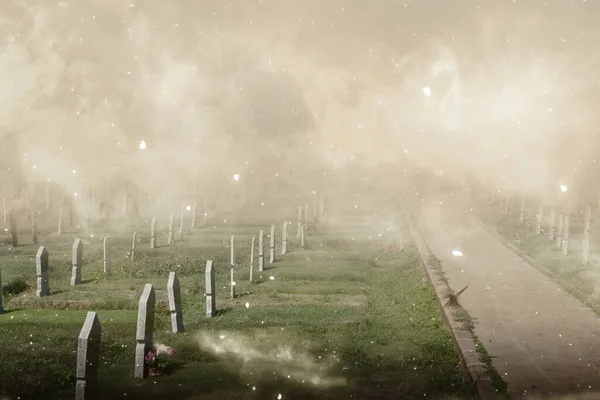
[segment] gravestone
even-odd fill
[[[287,253],[287,239],[288,223],[286,220],[283,224],[282,237],[282,247],[281,254],[284,255]]]
[[[262,272],[264,269],[264,231],[260,229],[259,234],[258,247],[259,267],[259,272]]]
[[[302,217],[302,207],[300,204],[298,207],[297,226],[297,230],[296,237],[299,238],[300,238],[301,233]]]
[[[192,218],[191,225],[192,229],[195,229],[197,225],[197,204],[198,203],[194,202],[192,212]]]
[[[0,315],[3,314],[4,310],[3,306],[2,289],[2,285],[1,268],[0,270]]]
[[[38,242],[38,234],[37,223],[36,214],[34,211],[32,214],[32,242],[33,244],[37,244]]]
[[[270,236],[270,256],[269,258],[270,264],[273,264],[275,260],[275,225],[271,225]]]
[[[83,243],[81,239],[77,238],[74,241],[72,248],[72,270],[71,285],[76,285],[81,283],[82,256],[83,254]]]
[[[63,232],[63,224],[62,226],[63,218],[63,206],[61,206],[59,212],[58,230],[58,235],[61,235]]]
[[[155,314],[155,293],[152,284],[146,284],[139,301],[136,337],[135,362],[135,367],[134,378],[145,378],[148,374],[148,367],[145,361],[145,357],[148,351],[152,348],[153,344],[154,312]]]
[[[132,236],[132,240],[131,255],[131,260],[133,261],[135,258],[136,242],[137,236],[137,232],[134,232]]]
[[[568,255],[569,235],[569,218],[570,217],[566,216],[564,217],[563,228],[562,251],[562,252],[564,256]]]
[[[9,212],[9,221],[11,238],[11,242],[13,247],[17,247],[18,245],[18,232],[17,228],[16,217],[14,212],[15,211],[11,209]]]
[[[216,315],[216,300],[215,279],[214,264],[212,260],[207,260],[206,264],[205,275],[205,284],[206,306],[206,314],[208,318],[212,317]]]
[[[235,260],[235,235],[231,235],[230,252],[230,277],[231,297],[232,299],[235,298]]]
[[[151,229],[150,248],[152,249],[156,248],[156,219],[157,218],[153,217],[151,223]]]
[[[48,278],[48,274],[49,258],[48,252],[44,246],[40,246],[36,255],[36,266],[37,286],[36,297],[42,297],[49,296],[50,294]]]
[[[98,375],[100,359],[101,326],[98,318],[96,312],[88,312],[85,321],[78,337],[77,361],[76,378],[76,400],[83,400],[91,398],[95,395],[98,385]]]
[[[252,283],[253,283],[253,273],[254,259],[255,239],[256,239],[253,235],[251,242],[250,262],[250,269],[249,282]]]
[[[305,247],[305,227],[306,226],[302,225],[301,234],[301,247],[304,251]]]
[[[177,333],[184,332],[184,328],[182,314],[181,298],[180,285],[179,280],[175,272],[170,272],[169,275],[167,287],[169,304],[169,308],[171,316],[172,332]]]
[[[184,207],[182,204],[180,212],[180,217],[179,234],[180,240],[183,240],[183,232],[184,214]]]
[[[174,213],[171,213],[170,215],[169,222],[169,226],[168,243],[169,245],[173,243],[174,241],[174,235],[173,231],[174,227]]]
[[[112,271],[111,254],[111,238],[106,236],[103,240],[103,255],[104,273],[109,275]]]

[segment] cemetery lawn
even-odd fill
[[[0,248],[5,314],[0,315],[0,396],[17,399],[58,399],[74,397],[77,339],[87,312],[96,310],[102,327],[101,360],[98,391],[100,398],[247,399],[295,399],[399,399],[468,399],[475,398],[472,386],[463,383],[456,352],[438,314],[433,289],[425,282],[417,251],[407,238],[398,244],[398,237],[409,238],[411,233],[403,225],[389,239],[373,240],[377,235],[365,223],[328,224],[325,220],[307,239],[307,250],[300,250],[293,223],[289,231],[288,254],[280,256],[280,222],[267,220],[257,225],[241,218],[185,232],[183,240],[165,247],[166,237],[159,236],[159,249],[149,250],[147,225],[137,226],[139,242],[135,261],[128,260],[132,228],[111,233],[113,274],[103,275],[100,237],[85,236],[81,286],[70,286],[72,234],[40,236],[40,244],[46,246],[50,254],[49,280],[51,297],[35,298],[35,254],[37,246],[26,244],[11,250],[6,238]],[[164,343],[178,351],[163,376],[133,380],[135,338],[138,301],[145,283],[153,283],[156,293],[154,343]],[[261,229],[265,229],[265,258],[268,262],[268,226],[277,223],[277,262],[259,273],[255,257],[255,284],[248,283],[250,240]],[[169,270],[179,275],[186,334],[171,334],[166,288]],[[204,272],[206,258],[215,260],[218,316],[209,319],[205,317]],[[229,235],[235,234],[237,252],[236,299],[229,299]]]

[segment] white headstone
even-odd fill
[[[136,245],[137,233],[138,232],[134,232],[132,236],[132,240],[131,255],[131,260],[134,260],[135,256]]]
[[[156,248],[156,219],[157,218],[153,217],[151,223],[151,231],[150,248],[152,249]]]
[[[287,239],[288,223],[286,220],[283,224],[282,237],[282,247],[281,254],[284,255],[287,253]]]
[[[76,374],[76,400],[84,400],[94,397],[98,384],[98,374],[100,359],[101,325],[95,312],[88,312],[86,319],[78,337],[77,365]]]
[[[215,286],[214,265],[212,260],[207,260],[206,264],[205,275],[206,309],[206,314],[208,318],[212,317],[216,315],[216,293]]]
[[[264,231],[260,229],[259,234],[258,247],[259,267],[259,272],[262,272],[264,269]]]
[[[273,264],[275,260],[275,225],[271,225],[270,236],[270,251],[269,264]]]
[[[250,262],[250,274],[249,279],[250,283],[253,283],[253,275],[254,259],[255,239],[256,239],[253,235],[251,242]]]
[[[111,254],[111,238],[106,236],[103,240],[103,251],[104,273],[109,275],[112,271]]]
[[[72,270],[71,285],[76,285],[81,283],[82,256],[83,254],[83,241],[79,238],[75,238],[72,248]]]
[[[235,237],[233,234],[231,237],[230,250],[231,250],[230,259],[230,280],[231,298],[235,298],[235,260]]]
[[[169,275],[167,287],[169,304],[169,308],[171,316],[172,332],[175,333],[179,333],[184,331],[184,324],[183,326],[182,312],[180,286],[179,280],[175,272],[170,272]]]
[[[174,214],[172,213],[170,214],[169,223],[168,244],[170,245],[171,244],[174,242],[174,231],[173,233],[174,227]]]
[[[148,351],[153,345],[154,311],[155,313],[155,293],[152,284],[146,284],[139,301],[136,337],[135,362],[135,378],[143,378],[147,376],[148,372],[148,367],[145,361],[145,357]]]
[[[42,297],[49,296],[50,294],[48,278],[48,274],[49,258],[48,252],[44,246],[40,246],[36,255],[36,264],[37,286],[36,297]]]

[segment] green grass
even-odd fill
[[[70,286],[70,247],[75,234],[42,236],[39,243],[49,247],[51,297],[35,298],[35,246],[0,247],[6,313],[0,316],[0,341],[3,345],[0,367],[0,393],[17,398],[72,398],[74,394],[77,337],[88,310],[97,311],[102,327],[100,379],[100,398],[122,398],[275,399],[280,392],[284,399],[335,398],[381,399],[412,398],[473,399],[473,388],[463,383],[456,352],[438,314],[433,289],[423,281],[416,248],[407,245],[401,249],[377,237],[365,223],[350,220],[347,225],[321,223],[307,239],[308,251],[299,250],[293,223],[290,229],[289,254],[277,257],[278,261],[260,274],[255,260],[255,284],[248,284],[250,239],[262,226],[267,236],[270,219],[228,217],[225,223],[214,221],[207,227],[184,233],[184,241],[150,251],[143,226],[137,226],[139,243],[135,262],[128,259],[131,235],[113,231],[113,275],[105,276],[102,271],[102,252],[99,238],[84,244],[83,285]],[[178,351],[170,370],[161,377],[133,380],[137,303],[145,282],[154,284],[157,298],[154,341],[172,346]],[[166,292],[167,276],[172,269],[179,272],[186,334],[171,334]],[[204,309],[204,266],[207,258],[215,260],[218,316],[207,320]],[[229,236],[235,233],[237,254],[236,299],[229,299]],[[403,225],[397,234],[410,236]],[[277,219],[278,251],[281,223]],[[218,345],[225,351],[220,354],[214,353]],[[295,220],[295,209],[287,220]]]

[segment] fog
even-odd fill
[[[596,99],[598,53],[594,48],[599,31],[593,17],[600,7],[596,2],[553,2],[549,4],[492,1],[476,4],[469,1],[440,2],[338,1],[278,1],[128,2],[106,1],[75,2],[3,1],[0,25],[1,39],[0,127],[4,179],[50,179],[71,191],[118,177],[146,190],[167,180],[175,185],[202,176],[270,173],[279,171],[342,170],[349,165],[376,167],[386,163],[409,162],[410,171],[421,168],[448,173],[473,173],[476,177],[534,191],[572,179],[582,165],[593,163],[598,125],[593,108]],[[145,152],[137,149],[141,139],[148,143]]]

